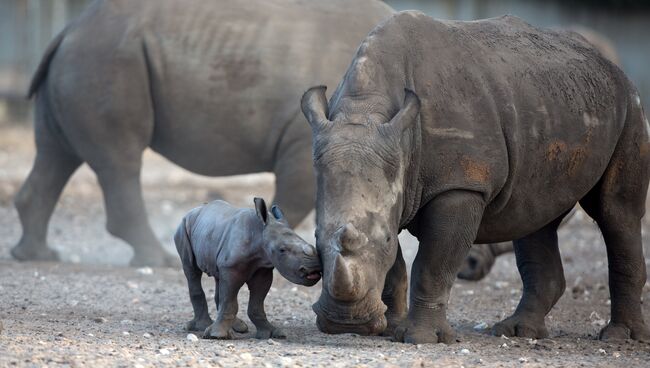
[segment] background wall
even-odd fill
[[[537,26],[583,26],[595,30],[612,41],[620,55],[622,67],[639,89],[647,110],[650,110],[650,42],[647,37],[650,32],[650,1],[626,0],[600,0],[596,1],[576,0],[554,1],[526,0],[385,0],[397,10],[418,9],[438,18],[470,20],[509,14],[514,14]],[[51,39],[74,17],[79,14],[90,0],[1,0],[0,5],[0,122],[13,121],[25,122],[29,120],[30,103],[24,98],[32,74]]]

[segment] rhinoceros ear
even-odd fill
[[[288,225],[288,223],[282,211],[279,206],[275,205],[274,204],[271,208],[271,214],[272,212],[274,218],[280,222],[284,224]]]
[[[301,100],[301,110],[311,126],[313,131],[316,132],[329,123],[327,116],[329,115],[328,110],[328,105],[326,95],[327,86],[315,86],[305,92]]]
[[[405,96],[403,105],[401,109],[391,120],[389,124],[393,127],[396,131],[401,132],[410,127],[415,123],[420,110],[421,103],[419,98],[416,93],[409,89],[405,89]]]
[[[263,198],[255,197],[254,200],[255,208],[257,216],[258,216],[264,225],[266,225],[268,221],[268,213],[266,204]]]

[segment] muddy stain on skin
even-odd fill
[[[576,172],[578,168],[587,156],[587,152],[586,148],[582,147],[578,147],[572,151],[567,171],[569,176],[573,176]]]
[[[485,183],[489,180],[490,172],[489,167],[484,163],[480,162],[468,157],[463,157],[461,160],[461,165],[464,171],[465,177],[468,180],[475,182]]]
[[[548,146],[546,155],[547,161],[553,161],[557,160],[561,153],[566,151],[567,149],[567,144],[560,140],[557,140],[553,142]]]

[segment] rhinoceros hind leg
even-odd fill
[[[600,182],[580,203],[583,208],[597,223],[603,235],[607,250],[609,269],[609,283],[611,302],[611,321],[601,332],[599,337],[603,340],[631,338],[637,340],[650,342],[650,330],[644,320],[642,312],[641,299],[642,291],[647,279],[646,268],[642,245],[641,220],[645,212],[646,195],[650,173],[650,153],[648,149],[638,148],[650,145],[647,141],[641,142],[633,142],[640,139],[648,140],[642,118],[639,124],[628,125]],[[640,112],[630,111],[633,117]]]
[[[140,156],[137,163],[120,161],[118,167],[95,169],[98,179],[103,191],[107,218],[107,230],[113,235],[125,241],[133,247],[134,255],[130,263],[134,267],[150,266],[159,267],[180,265],[179,258],[166,253],[155,236],[150,226],[144,204],[139,176],[140,176]]]
[[[494,335],[514,336],[532,338],[543,338],[548,336],[548,332],[544,322],[544,318],[564,292],[565,288],[565,281],[558,244],[557,229],[563,217],[561,216],[540,230],[514,242],[514,246],[517,264],[523,284],[523,294],[516,310],[512,316],[494,325],[492,331]]]
[[[59,261],[57,251],[47,247],[46,239],[48,223],[60,195],[69,178],[80,165],[81,161],[78,157],[70,153],[57,142],[56,138],[41,130],[42,137],[37,137],[37,147],[38,151],[31,172],[15,198],[15,205],[19,215],[23,231],[20,241],[10,252],[15,259],[22,261]]]

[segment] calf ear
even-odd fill
[[[279,207],[280,206],[274,205],[273,205],[271,209],[271,212],[275,218],[277,220],[283,223],[288,224],[283,213]]]
[[[389,123],[393,128],[399,132],[401,132],[410,127],[413,126],[416,121],[418,114],[419,114],[421,105],[420,100],[416,93],[408,89],[405,89],[405,96],[403,105],[401,109],[393,118]]]
[[[255,197],[254,200],[256,213],[264,225],[266,225],[268,221],[268,213],[266,204],[263,198]]]
[[[329,123],[327,116],[329,115],[326,94],[325,94],[327,87],[325,86],[315,86],[305,92],[301,100],[301,107],[302,111],[312,128],[312,131],[316,132],[320,130]]]

